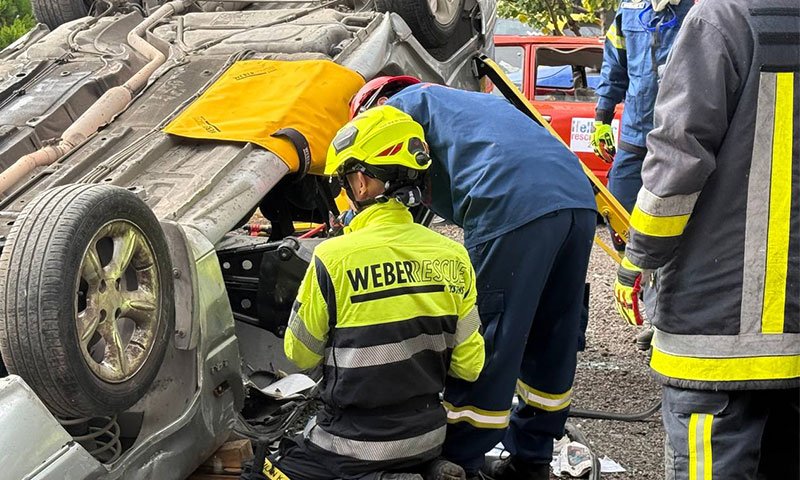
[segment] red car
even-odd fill
[[[603,39],[594,37],[495,35],[495,59],[517,86],[552,125],[557,132],[586,165],[606,184],[609,165],[594,154],[590,141],[594,126],[594,109],[597,99],[594,89],[599,84],[603,55]],[[617,106],[613,126],[618,139],[622,105]]]

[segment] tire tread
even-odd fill
[[[437,23],[429,9],[426,0],[376,0],[376,6],[379,11],[389,12],[389,11],[397,13],[404,19],[411,29],[413,33],[424,47],[430,49],[442,47],[446,45],[458,24],[458,18],[444,30]]]
[[[115,195],[133,195],[117,187],[88,184],[73,184],[49,190],[35,198],[21,213],[12,228],[0,259],[0,353],[9,372],[21,375],[54,414],[63,417],[90,416],[123,401],[119,398],[95,398],[78,376],[88,367],[72,365],[66,349],[65,331],[62,323],[65,267],[71,263],[70,252],[74,250],[73,240],[86,222],[85,216],[101,201]],[[171,332],[173,322],[172,299],[167,298],[163,307],[170,310],[166,317],[166,333]],[[162,233],[153,248],[166,249]],[[153,214],[148,210],[153,222],[158,223]],[[167,290],[172,295],[171,282]]]
[[[88,10],[83,0],[31,0],[31,5],[35,16],[37,20],[45,24],[52,30],[64,23],[84,17],[88,14]]]

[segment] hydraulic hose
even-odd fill
[[[190,5],[190,0],[174,0],[162,6],[133,29],[127,36],[127,40],[132,48],[149,60],[147,64],[127,80],[123,85],[114,87],[108,90],[65,130],[56,144],[46,146],[22,157],[0,174],[0,194],[6,194],[12,187],[38,167],[50,165],[71,151],[109,122],[115,116],[125,110],[136,92],[143,88],[150,77],[166,60],[166,56],[143,38],[147,30],[161,20],[184,11]]]
[[[643,421],[649,418],[661,409],[661,401],[657,400],[651,407],[643,411],[631,413],[621,413],[587,409],[576,409],[574,408],[570,410],[569,416],[579,418],[609,420],[628,422],[634,422]],[[636,337],[636,345],[639,350],[646,351],[651,348],[654,332],[653,328],[648,328],[641,331]]]
[[[611,420],[627,422],[635,422],[647,420],[661,409],[661,400],[657,400],[651,407],[643,411],[631,413],[625,413],[607,412],[598,410],[584,409],[570,409],[569,417],[592,419]]]
[[[644,421],[648,419],[660,410],[662,403],[659,398],[651,407],[643,411],[631,413],[625,413],[609,412],[598,410],[571,408],[569,412],[569,417],[578,418],[606,420],[629,422],[635,422]],[[600,480],[600,463],[590,446],[587,437],[573,425],[568,422],[566,425],[566,429],[570,437],[587,446],[589,449],[592,462],[592,468],[589,476],[590,480]],[[649,329],[642,332],[637,335],[636,344],[639,349],[645,351],[649,349],[651,345],[653,336],[653,330]]]

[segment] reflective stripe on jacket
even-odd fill
[[[731,0],[724,2],[701,2],[688,16],[676,42],[663,79],[655,116],[656,127],[648,138],[648,153],[643,166],[643,186],[631,219],[631,235],[626,254],[632,263],[648,270],[661,267],[654,325],[656,329],[651,367],[666,383],[685,388],[757,389],[800,385],[800,44],[796,41],[800,28],[800,8],[795,0],[767,0],[754,4],[747,0]]]
[[[443,442],[446,415],[439,399],[447,374],[469,381],[476,380],[484,364],[484,343],[479,331],[480,321],[475,304],[476,296],[475,275],[464,247],[412,221],[411,213],[397,201],[373,205],[356,216],[344,236],[328,240],[319,245],[300,288],[284,342],[286,355],[303,369],[322,364],[324,373],[322,396],[325,406],[307,436],[317,446],[341,455],[367,461],[383,461],[405,456],[425,455],[439,448]]]
[[[597,105],[597,119],[610,124],[613,118],[615,106],[624,100],[624,108],[620,132],[620,145],[630,144],[629,150],[645,147],[645,138],[653,126],[653,110],[658,90],[659,68],[665,64],[681,24],[693,4],[693,0],[685,0],[658,13],[647,8],[650,4],[650,0],[621,2],[613,23],[606,33],[601,79],[596,91],[599,97]],[[656,22],[661,18],[668,21],[672,15],[673,11],[677,21],[675,26],[662,28],[655,32],[648,31],[642,23]],[[639,15],[644,12],[641,22]]]

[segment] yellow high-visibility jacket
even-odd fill
[[[327,240],[318,246],[301,285],[286,334],[284,346],[287,357],[303,369],[324,364],[322,398],[326,405],[314,428],[306,429],[310,441],[323,448],[357,459],[365,447],[380,458],[380,442],[387,442],[386,456],[393,456],[402,450],[405,456],[426,458],[437,453],[444,438],[446,415],[439,399],[447,375],[470,381],[476,380],[483,367],[485,354],[476,302],[475,274],[466,251],[463,246],[413,222],[411,213],[396,200],[372,205],[357,215],[344,236]]]

